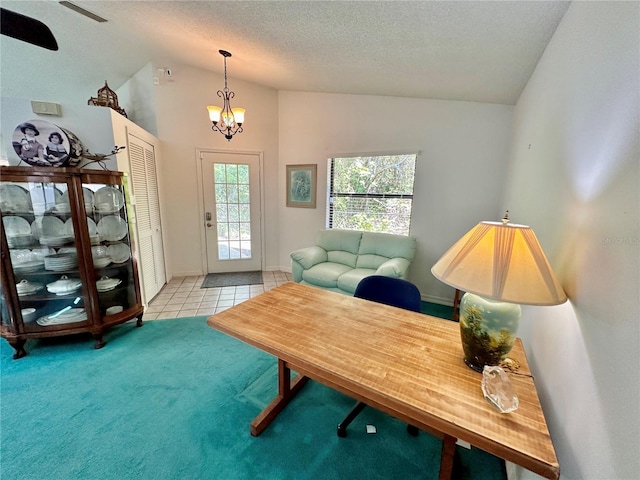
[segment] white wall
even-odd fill
[[[106,107],[91,106],[66,103],[61,104],[62,110],[62,116],[40,115],[33,113],[30,101],[37,98],[20,98],[0,97],[0,118],[1,142],[0,151],[6,155],[10,165],[16,165],[20,164],[20,159],[12,147],[12,138],[14,130],[20,123],[33,119],[49,122],[53,124],[68,130],[77,136],[85,148],[92,153],[110,153],[116,144],[114,138],[111,117],[112,110]],[[115,160],[108,159],[106,164],[109,169],[116,169]],[[37,97],[39,101],[50,101],[56,103],[54,100]],[[84,168],[101,168],[96,165],[89,165]],[[29,166],[23,162],[21,166]]]
[[[122,86],[117,91],[119,106],[125,110],[129,119],[153,135],[157,135],[157,119],[155,99],[154,76],[155,71],[152,63],[148,63]],[[156,76],[158,84],[162,79]],[[163,76],[162,81],[166,81]]]
[[[521,331],[561,467],[562,479],[640,479],[640,400],[639,389],[640,309],[639,250],[640,239],[639,178],[640,4],[636,2],[573,2],[551,41],[516,106],[513,147],[504,205],[510,207],[514,220],[533,226],[571,300],[559,307],[524,307]]]
[[[431,266],[460,237],[481,220],[499,220],[502,216],[501,205],[510,139],[513,107],[504,105],[388,97],[294,92],[279,92],[279,147],[280,151],[278,204],[280,225],[279,266],[290,271],[290,251],[314,244],[316,232],[326,224],[327,159],[333,155],[377,153],[420,152],[417,163],[411,233],[417,240],[417,253],[408,277],[417,284],[424,298],[450,305],[454,290],[435,279],[430,271]],[[285,207],[286,164],[318,164],[317,209]]]
[[[162,162],[159,168],[160,179],[163,189],[163,205],[167,221],[165,227],[168,248],[171,259],[171,271],[174,276],[203,274],[203,243],[200,237],[200,231],[203,221],[200,215],[200,204],[198,192],[196,149],[214,149],[232,152],[262,152],[264,163],[264,231],[266,250],[263,255],[267,269],[277,264],[278,256],[278,126],[278,109],[277,94],[275,90],[236,80],[231,75],[228,81],[230,89],[237,94],[231,105],[246,108],[245,130],[228,142],[220,133],[212,131],[206,105],[221,103],[215,92],[224,87],[224,76],[189,67],[172,65],[172,81],[162,82],[156,88],[156,99],[158,135],[162,142]]]

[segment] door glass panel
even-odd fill
[[[214,177],[218,242],[218,260],[247,259],[252,257],[251,244],[250,213],[249,165],[243,164],[225,164],[215,163],[214,168]]]
[[[216,212],[216,216],[218,224],[222,224],[226,225],[228,221],[228,214],[226,206],[226,203],[222,204],[218,204],[218,207]]]
[[[227,201],[231,204],[237,203],[238,201],[238,185],[236,184],[228,184],[227,187]]]
[[[237,183],[237,165],[235,164],[226,164],[227,172],[227,183],[232,185],[236,185]]]
[[[242,222],[250,222],[250,209],[247,204],[244,204],[239,206],[239,221]]]
[[[221,204],[225,204],[227,196],[226,183],[220,183],[216,183],[215,187],[216,197],[216,202],[220,203]],[[224,177],[222,181],[223,182],[224,182]]]
[[[249,186],[248,184],[241,184],[239,185],[238,186],[238,194],[239,202],[242,204],[248,204],[250,199]]]
[[[238,222],[239,218],[238,217],[238,205],[236,204],[228,204],[228,221],[231,222]]]
[[[238,184],[241,186],[247,186],[248,189],[249,179],[249,166],[247,165],[238,165]]]
[[[249,241],[251,239],[250,230],[250,223],[245,222],[241,222],[243,223],[240,223],[240,238],[245,241]],[[243,249],[246,250],[246,247]]]
[[[214,167],[214,174],[216,186],[218,186],[218,184],[222,184],[224,185],[226,177],[226,172],[225,165],[223,164],[215,164]]]

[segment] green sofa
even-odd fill
[[[296,250],[290,254],[293,280],[299,283],[310,285],[337,292],[352,295],[361,279],[370,275],[381,275],[405,279],[409,266],[415,255],[416,241],[413,237],[380,233],[332,229],[318,231],[316,245]]]

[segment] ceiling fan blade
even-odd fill
[[[50,29],[45,24],[40,21],[24,15],[15,12],[0,8],[0,33],[13,38],[30,43],[37,46],[56,51],[58,50],[58,45],[56,40]]]

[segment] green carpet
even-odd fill
[[[130,322],[111,329],[105,336],[107,346],[95,351],[90,337],[82,336],[27,341],[28,357],[12,361],[13,349],[2,339],[0,346],[0,479],[93,480],[151,479],[155,480],[196,479],[437,479],[441,442],[422,432],[417,439],[406,434],[404,423],[368,408],[351,425],[347,439],[335,436],[336,425],[354,403],[351,399],[311,381],[260,437],[250,437],[248,424],[274,396],[277,370],[274,358],[206,326],[206,317],[146,322],[140,329]],[[505,479],[504,462],[478,449],[468,450],[458,447],[455,479]],[[364,424],[373,423],[378,429],[377,435],[366,435]]]

